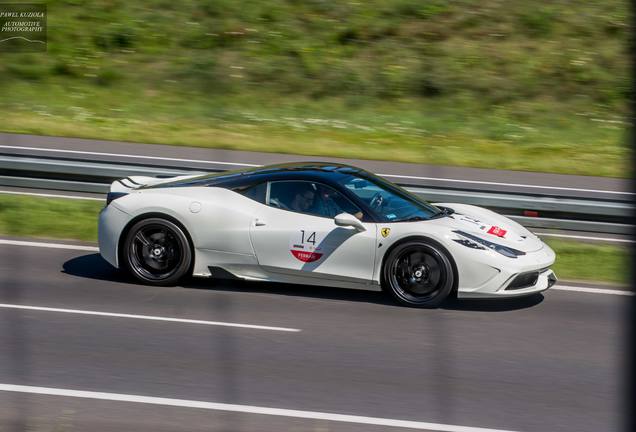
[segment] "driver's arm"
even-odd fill
[[[279,199],[275,198],[271,198],[270,201],[270,206],[286,210],[291,210],[288,206],[282,203]]]

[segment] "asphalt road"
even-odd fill
[[[628,201],[633,199],[630,180],[613,178],[471,168],[353,159],[347,159],[201,148],[147,144],[141,145],[137,143],[0,133],[0,154],[39,156],[85,160],[117,162],[180,168],[190,168],[203,170],[236,169],[252,165],[262,165],[285,162],[315,160],[341,162],[361,167],[375,173],[386,175],[389,180],[402,184],[468,190],[520,193],[569,197],[582,197]]]
[[[0,254],[0,431],[286,431],[388,431],[409,429],[332,420],[332,413],[369,417],[518,431],[612,431],[620,429],[623,365],[626,348],[622,327],[628,296],[550,290],[544,295],[516,301],[466,301],[449,304],[439,310],[418,310],[395,306],[380,293],[330,288],[199,280],[175,288],[156,288],[132,284],[89,250],[66,250],[1,244]],[[60,311],[15,309],[19,305],[281,327],[300,331],[284,331],[105,315],[78,314]],[[5,391],[1,389],[6,384],[127,395],[118,401]],[[136,403],[129,395],[234,404],[240,411]],[[329,413],[326,418],[296,418],[249,412],[244,406]]]

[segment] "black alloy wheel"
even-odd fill
[[[386,259],[383,270],[383,288],[391,294],[396,300],[402,304],[415,307],[428,308],[438,307],[449,295],[453,289],[454,275],[450,260],[446,252],[439,246],[430,241],[416,240],[401,244],[394,248]]]
[[[181,228],[175,224],[167,220],[159,218],[149,218],[137,222],[128,232],[122,250],[122,257],[123,263],[128,270],[137,280],[150,285],[173,285],[189,272],[192,260],[192,254],[188,240]]]

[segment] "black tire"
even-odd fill
[[[436,308],[446,300],[453,290],[454,276],[453,268],[447,252],[435,242],[419,239],[398,244],[386,257],[382,271],[382,288],[401,304],[413,307],[426,308]]]
[[[121,256],[123,265],[134,278],[145,284],[160,286],[169,286],[174,285],[191,270],[192,254],[188,239],[181,228],[173,222],[160,218],[149,218],[136,222],[128,232],[122,247]]]

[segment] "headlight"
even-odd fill
[[[456,242],[470,248],[475,249],[485,250],[487,248],[480,244],[471,240],[465,239],[452,239]]]
[[[489,241],[469,233],[455,229],[454,233],[465,238],[463,239],[455,239],[453,240],[465,246],[475,249],[485,249],[487,248],[495,251],[509,258],[516,258],[519,256],[525,255],[525,252]]]

